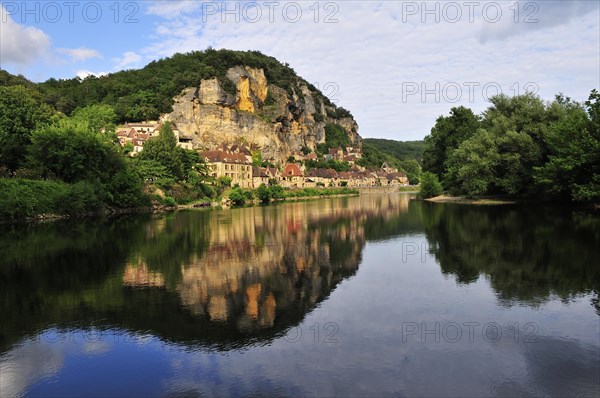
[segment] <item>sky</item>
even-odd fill
[[[0,68],[37,82],[52,78],[86,77],[142,67],[153,60],[209,47],[260,51],[290,65],[301,76],[318,87],[338,105],[350,109],[359,125],[359,132],[363,137],[414,140],[425,138],[440,115],[447,115],[452,107],[464,105],[479,113],[489,106],[489,97],[501,92],[511,96],[531,91],[548,101],[561,92],[577,101],[585,101],[593,88],[600,89],[600,2],[596,0],[570,1],[312,1],[115,1],[0,1]]]

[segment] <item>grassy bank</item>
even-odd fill
[[[237,206],[246,204],[248,202],[258,201],[264,203],[268,203],[272,201],[279,201],[288,199],[313,198],[341,195],[359,195],[358,190],[345,187],[343,188],[311,188],[289,189],[284,188],[278,185],[270,186],[263,185],[256,189],[244,189],[237,187],[232,189],[229,193],[228,197],[232,204]]]
[[[359,194],[359,191],[355,189],[342,187],[344,188],[313,188],[291,189],[285,191],[285,198],[297,198],[314,197],[325,196],[344,195],[348,195]]]

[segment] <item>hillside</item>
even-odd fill
[[[405,171],[411,184],[418,184],[421,171],[421,162],[424,145],[424,141],[398,141],[386,139],[382,139],[364,138],[362,144],[363,158],[360,163],[364,167],[375,169],[379,168],[385,161],[389,165]]]
[[[4,72],[0,76],[0,82],[4,85],[23,84],[39,92],[45,102],[57,111],[69,116],[78,108],[99,104],[111,106],[115,111],[118,123],[160,119],[173,121],[183,134],[191,138],[195,148],[213,149],[222,144],[244,143],[261,150],[264,158],[281,162],[286,159],[290,152],[304,147],[317,151],[317,145],[325,143],[327,125],[337,125],[344,128],[352,145],[360,146],[361,138],[358,134],[358,126],[349,111],[332,103],[322,92],[302,78],[288,65],[256,51],[215,50],[210,48],[154,61],[140,70],[126,70],[100,77],[64,79],[51,79],[39,84],[33,84],[18,76],[12,76]]]
[[[370,148],[388,154],[400,161],[412,159],[421,162],[425,145],[423,141],[398,141],[387,139],[365,138],[363,141],[363,148]]]

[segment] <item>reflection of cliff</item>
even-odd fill
[[[548,299],[552,293],[564,299],[593,291],[600,292],[600,232],[599,218],[573,211],[554,208],[490,208],[467,206],[423,204],[421,208],[422,216],[430,251],[439,262],[443,272],[455,275],[458,282],[471,283],[478,279],[480,274],[487,274],[501,302],[511,306],[515,301],[535,305]]]
[[[391,218],[408,205],[408,198],[396,195],[382,197],[368,196],[359,200],[339,200],[316,203],[292,203],[280,206],[249,208],[224,212],[210,219],[211,239],[205,252],[200,256],[193,257],[189,263],[182,266],[182,276],[177,288],[183,303],[195,314],[216,321],[234,322],[239,330],[244,331],[273,326],[277,319],[277,315],[291,310],[305,312],[309,310],[320,300],[327,296],[333,287],[343,278],[354,273],[358,267],[365,242],[365,222],[370,218]]]

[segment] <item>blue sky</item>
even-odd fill
[[[138,68],[155,59],[207,47],[261,51],[291,65],[301,76],[318,86],[338,104],[351,110],[358,122],[362,137],[378,137],[402,140],[421,139],[429,132],[437,117],[462,104],[480,112],[488,105],[487,98],[499,91],[510,94],[532,91],[549,100],[560,91],[577,100],[585,100],[592,88],[600,88],[600,1],[582,1],[320,1],[225,2],[199,1],[1,1],[0,9],[0,67],[12,73],[21,73],[33,81],[110,73],[123,69]]]

